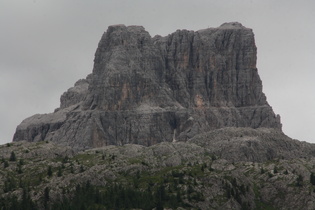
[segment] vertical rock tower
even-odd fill
[[[157,36],[152,38],[142,26],[111,25],[101,38],[95,55],[93,72],[86,79],[80,80],[71,88],[61,96],[61,106],[53,113],[33,116],[24,120],[17,128],[14,137],[14,141],[24,140],[31,141],[37,141],[48,140],[82,149],[107,145],[119,145],[131,143],[149,145],[165,141],[186,141],[200,133],[224,127],[248,127],[255,128],[264,127],[273,128],[281,130],[280,116],[276,116],[266,100],[256,66],[256,49],[253,31],[238,23],[226,23],[217,28],[210,28],[197,31],[179,30],[165,37]]]

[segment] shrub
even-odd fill
[[[10,167],[9,166],[9,165],[8,161],[5,160],[4,163],[4,168]]]
[[[53,167],[49,166],[47,172],[47,174],[50,178],[52,176],[53,172],[52,173],[52,168]]]
[[[57,176],[60,177],[62,176],[62,170],[61,169],[63,168],[59,167],[58,170]]]
[[[16,156],[14,152],[15,151],[12,151],[9,159],[11,161],[16,161]]]
[[[303,179],[302,175],[299,175],[296,180],[296,184],[299,188],[300,187],[303,185]]]
[[[312,172],[310,176],[310,183],[313,185],[315,185],[315,176],[313,172]]]

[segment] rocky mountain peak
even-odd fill
[[[228,23],[223,23],[222,26],[221,24],[219,28],[232,29],[246,29],[246,27],[244,27],[241,23],[237,22],[226,22]]]
[[[26,119],[18,126],[13,141],[25,140],[30,141],[50,140],[80,149],[103,146],[112,144],[117,145],[132,143],[144,145],[150,145],[165,141],[187,141],[198,134],[225,127],[248,127],[253,128],[266,127],[281,130],[280,117],[276,116],[266,100],[256,66],[256,48],[253,31],[238,23],[226,23],[217,28],[210,28],[197,31],[179,30],[165,37],[157,36],[153,37],[141,26],[114,25],[109,27],[102,37],[95,54],[93,72],[85,79],[79,81],[61,96],[61,105],[54,113],[42,115],[36,115]]]

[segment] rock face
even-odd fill
[[[71,88],[61,96],[61,106],[53,113],[33,116],[24,120],[17,128],[13,141],[25,140],[30,141],[50,140],[80,149],[110,145],[120,145],[132,143],[144,145],[150,145],[165,141],[185,141],[191,139],[198,134],[225,127],[245,127],[258,128],[263,127],[281,130],[280,116],[276,116],[266,100],[256,66],[256,49],[253,32],[239,23],[226,23],[217,28],[210,28],[197,31],[179,30],[165,37],[157,36],[152,38],[142,26],[111,25],[101,38],[95,56],[93,72],[86,79],[80,80]]]

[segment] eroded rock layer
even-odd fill
[[[35,115],[26,119],[18,126],[13,141],[25,140],[30,141],[37,141],[48,140],[72,146],[79,149],[109,145],[120,145],[130,143],[149,145],[165,141],[185,141],[201,133],[224,127],[249,127],[253,128],[266,127],[281,130],[280,117],[276,116],[267,102],[262,89],[262,84],[256,68],[256,49],[253,31],[238,23],[226,23],[217,28],[210,28],[197,31],[179,30],[165,37],[158,36],[152,37],[142,26],[130,26],[118,25],[110,26],[101,39],[95,55],[93,72],[86,79],[80,80],[71,88],[61,96],[61,105],[53,114]]]

